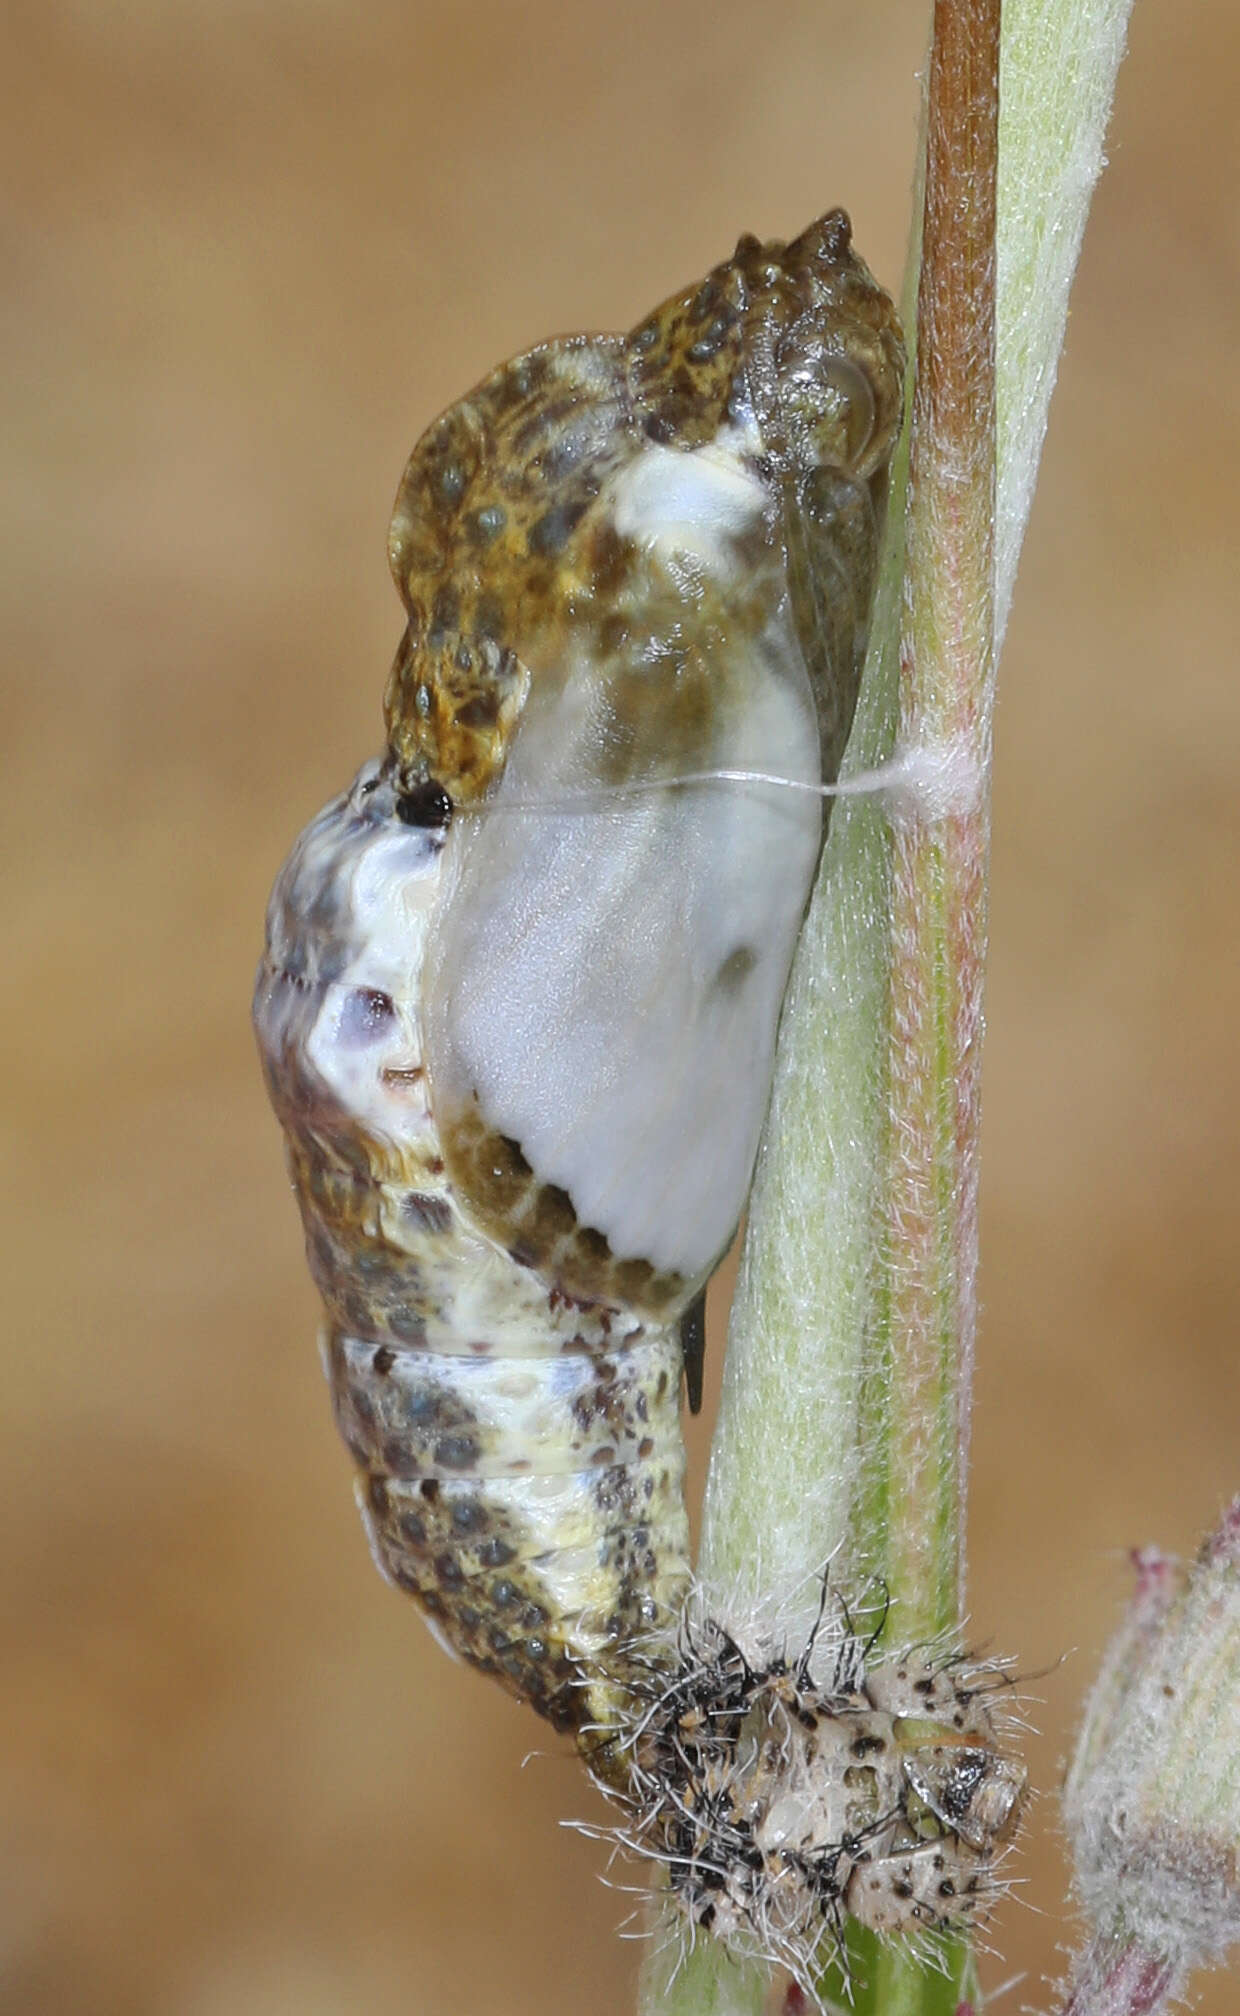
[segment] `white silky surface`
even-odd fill
[[[428,948],[427,1057],[438,1112],[460,1111],[475,1098],[487,1124],[517,1142],[539,1178],[567,1190],[581,1221],[604,1232],[615,1253],[692,1276],[706,1273],[728,1242],[742,1209],[767,1100],[779,1010],[820,842],[821,806],[815,797],[774,787],[707,783],[650,792],[577,813],[508,809],[514,802],[536,808],[598,778],[608,722],[606,678],[597,668],[579,666],[562,689],[531,696],[492,812],[457,822],[444,868],[456,877]],[[780,612],[745,663],[720,677],[721,706],[701,755],[706,765],[767,770],[812,782],[819,776],[817,731],[807,677],[788,619]],[[651,674],[651,772],[658,772],[660,710],[676,706],[664,671]]]
[[[744,459],[746,452],[760,452],[761,442],[756,429],[725,428],[716,439],[690,451],[652,445],[620,470],[612,485],[611,516],[621,538],[633,538],[671,567],[688,560],[717,576],[725,576],[733,564],[729,540],[762,515],[768,503],[765,486]]]

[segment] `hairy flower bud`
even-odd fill
[[[1188,1569],[1152,1549],[1134,1554],[1138,1580],[1132,1603],[1108,1651],[1089,1702],[1064,1794],[1064,1814],[1073,1847],[1077,1892],[1097,1935],[1094,1949],[1147,1955],[1149,1986],[1159,1979],[1158,2000],[1196,1964],[1217,1961],[1240,1936],[1240,1501],[1237,1497]],[[1154,2008],[1157,2002],[1126,1999],[1114,2006]]]

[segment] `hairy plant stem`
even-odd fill
[[[923,253],[919,283],[896,748],[902,753],[941,752],[947,775],[947,803],[939,810],[916,803],[893,820],[886,1062],[887,1120],[878,1182],[883,1229],[880,1392],[884,1403],[856,1506],[857,1531],[891,1593],[894,1636],[924,1639],[956,1626],[963,1575],[963,1519],[975,1317],[976,1221],[989,774],[993,694],[994,320],[999,0],[936,0],[928,93]]]
[[[1078,1960],[1063,2016],[1151,2016],[1161,2008],[1177,1985],[1177,1967],[1167,1956],[1150,1952],[1134,1940],[1099,1935]]]
[[[785,1007],[774,1097],[750,1209],[706,1500],[700,1572],[710,1606],[723,1617],[778,1610],[791,1642],[810,1625],[824,1568],[852,1596],[881,1574],[893,1597],[892,1633],[919,1638],[955,1625],[962,1584],[964,1483],[975,1306],[977,1139],[990,733],[996,632],[1002,637],[1063,337],[1069,292],[1101,150],[1131,0],[1003,0],[997,213],[997,387],[990,370],[993,286],[994,62],[999,0],[937,0],[927,108],[926,266],[912,249],[905,305],[917,290],[921,363],[909,416],[917,428],[905,547],[909,441],[897,453],[867,671],[845,772],[871,767],[897,746],[943,753],[948,805],[886,814],[874,800],[838,801]],[[763,1965],[723,1957],[704,1941],[671,1982],[667,1954],[651,1953],[640,1990],[642,2016],[761,2016],[771,1983]],[[857,2016],[948,2016],[976,1993],[963,1947],[940,1978],[859,1933],[850,1941]]]
[[[976,1305],[977,1185],[993,674],[995,208],[998,140],[999,0],[936,0],[926,104],[925,194],[917,310],[896,744],[901,754],[941,754],[948,800],[935,814],[918,802],[892,820],[886,1056],[886,1127],[878,1143],[879,1290],[861,1391],[861,1433],[849,1553],[855,1567],[879,1577],[889,1596],[888,1635],[902,1642],[941,1637],[958,1626],[964,1574],[964,1519]],[[951,2010],[974,1985],[970,1951],[963,1938],[944,1954],[944,1973],[932,1976],[906,1949],[858,1937],[851,1961],[859,2007],[901,2016]]]

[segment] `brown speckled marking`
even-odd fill
[[[582,1304],[477,1231],[446,1173],[420,1058],[418,979],[426,922],[436,903],[443,835],[401,827],[392,779],[366,773],[306,830],[274,889],[254,1011],[270,1096],[283,1124],[314,1277],[325,1304],[324,1350],[339,1428],[361,1472],[360,1503],[378,1564],[393,1582],[414,1594],[451,1646],[577,1738],[600,1772],[608,1768],[607,1736],[628,1698],[623,1648],[675,1619],[687,1582],[687,1537],[678,1418],[679,1344],[674,1327],[642,1325],[619,1302]],[[366,986],[375,954],[358,903],[369,855],[393,844],[402,852],[409,907],[404,985]],[[359,993],[384,994],[392,1011],[360,1018],[351,1005]],[[576,1236],[553,1197],[547,1208]],[[504,1165],[521,1175],[514,1149]]]
[[[557,1440],[528,1438],[497,1416],[492,1389],[496,1375],[529,1387],[528,1406],[545,1397],[547,1360],[513,1365],[363,1345],[334,1330],[326,1343],[338,1424],[366,1479],[360,1503],[382,1572],[417,1598],[460,1652],[566,1731],[614,1719],[626,1666],[614,1647],[634,1644],[670,1614],[685,1584],[678,1557],[667,1561],[667,1540],[684,1547],[684,1507],[674,1405],[663,1402],[658,1439],[647,1430],[651,1403],[647,1358],[665,1374],[666,1341],[637,1334],[616,1355],[578,1356],[574,1375],[549,1379],[564,1389]],[[568,1565],[573,1586],[595,1599],[593,1610],[564,1605]],[[554,1559],[545,1522],[549,1503],[554,1511]]]
[[[797,622],[823,713],[824,764],[835,775],[851,720],[864,645],[887,466],[902,408],[903,349],[895,310],[851,248],[847,219],[837,210],[788,244],[742,237],[733,258],[646,318],[630,335],[559,338],[501,366],[430,428],[413,451],[396,500],[389,540],[391,566],[410,618],[384,700],[390,741],[402,778],[436,776],[463,806],[477,800],[501,768],[533,674],[552,677],[572,644],[593,658],[638,630],[668,643],[639,556],[597,503],[608,479],[652,443],[690,450],[750,417],[758,424],[761,458],[786,493],[781,530],[788,545]],[[822,398],[833,368],[842,390],[839,404]],[[757,536],[753,561],[772,560],[771,541]],[[693,751],[692,711],[682,712],[686,752]]]
[[[649,1320],[675,1320],[691,1296],[691,1284],[678,1274],[659,1273],[641,1258],[617,1259],[601,1230],[580,1224],[567,1191],[539,1182],[516,1142],[485,1127],[474,1112],[465,1111],[446,1131],[455,1183],[467,1197],[477,1221],[503,1243],[516,1261],[554,1279],[562,1291],[579,1300],[631,1306]]]

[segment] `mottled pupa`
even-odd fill
[[[836,210],[789,244],[742,238],[734,257],[623,335],[549,341],[500,368],[435,423],[416,445],[397,496],[389,552],[408,621],[386,692],[386,749],[301,835],[272,895],[254,1019],[326,1310],[325,1353],[339,1424],[361,1470],[361,1503],[379,1566],[418,1600],[448,1643],[576,1736],[597,1772],[622,1781],[633,1676],[662,1641],[671,1660],[688,1576],[679,1410],[683,1334],[743,1209],[769,1089],[778,1012],[827,817],[815,787],[835,779],[854,712],[903,377],[902,341],[892,304],[851,250],[848,220]]]

